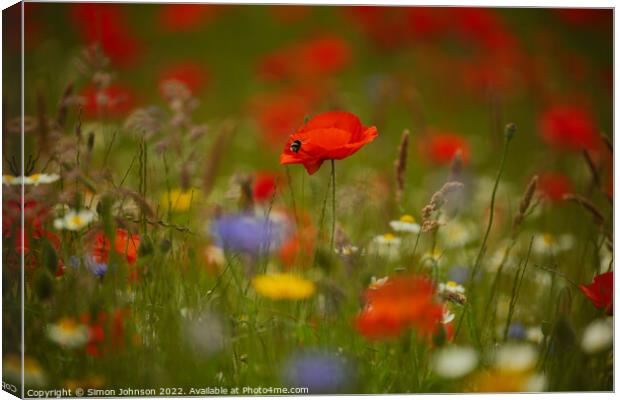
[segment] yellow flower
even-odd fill
[[[526,372],[510,372],[493,370],[479,373],[471,379],[467,389],[468,391],[479,392],[505,393],[506,392],[540,392],[546,390],[546,380],[543,375]]]
[[[23,367],[25,385],[39,387],[45,386],[46,382],[46,376],[45,372],[37,360],[25,355]],[[3,372],[4,374],[3,379],[5,379],[9,382],[21,382],[21,357],[15,354],[6,356],[3,360]]]
[[[196,201],[198,193],[195,189],[191,189],[184,191],[179,189],[175,189],[165,193],[162,195],[161,202],[166,209],[170,205],[172,210],[177,211],[185,211],[189,209],[191,204]]]
[[[286,299],[293,300],[299,300],[307,298],[313,295],[315,291],[315,286],[313,282],[303,278],[294,275],[282,273],[268,274],[257,276],[252,280],[252,284],[255,290],[262,296],[276,300]]]

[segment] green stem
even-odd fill
[[[457,338],[462,324],[463,318],[467,311],[472,300],[472,290],[474,286],[474,278],[478,271],[483,256],[486,250],[486,246],[493,223],[494,217],[494,209],[497,190],[502,176],[508,152],[509,145],[513,138],[517,127],[513,124],[508,124],[505,129],[505,139],[500,164],[492,192],[490,206],[489,218],[486,230],[474,265],[470,273],[467,292],[470,297],[469,301],[466,303],[456,328],[454,338]]]
[[[332,193],[332,218],[331,239],[330,243],[331,247],[330,252],[333,252],[334,246],[335,237],[336,215],[336,182],[335,163],[334,159],[331,159],[331,171]]]

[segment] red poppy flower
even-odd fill
[[[420,145],[422,151],[430,161],[436,164],[442,165],[451,163],[455,155],[460,151],[463,162],[468,164],[470,156],[470,150],[468,142],[461,136],[450,132],[433,132]]]
[[[349,44],[344,40],[335,36],[326,35],[314,38],[293,44],[270,53],[259,60],[257,69],[261,78],[268,80],[275,80],[290,79],[298,81],[309,79],[322,78],[339,72],[349,64],[351,59],[351,50]]]
[[[142,51],[142,45],[133,32],[129,24],[126,20],[126,16],[124,8],[115,4],[76,3],[71,5],[71,16],[75,24],[79,29],[85,41],[89,44],[100,44],[104,53],[108,56],[115,65],[122,67],[126,67],[134,65],[139,58]]]
[[[509,30],[505,25],[499,14],[492,10],[481,8],[453,8],[455,19],[455,27],[460,37],[464,38],[479,47],[483,50],[505,52],[518,47],[518,43],[517,39]]]
[[[332,74],[340,71],[347,66],[351,59],[351,50],[349,44],[344,40],[335,36],[325,36],[310,40],[302,44],[296,64],[300,67],[302,75],[319,76]]]
[[[543,195],[547,199],[552,202],[562,201],[564,195],[573,192],[573,187],[569,178],[561,173],[551,172],[546,172],[539,175],[538,185],[538,189]]]
[[[595,276],[593,282],[589,285],[580,284],[579,286],[581,290],[597,309],[604,309],[608,315],[613,315],[613,271],[612,271]]]
[[[167,4],[160,7],[159,21],[163,30],[170,32],[180,32],[191,31],[199,28],[204,25],[220,13],[225,7],[202,4]]]
[[[209,81],[209,75],[205,68],[198,64],[192,61],[184,61],[171,66],[162,71],[158,80],[160,86],[165,82],[173,80],[181,82],[193,93],[199,92]]]
[[[421,335],[431,335],[435,330],[443,315],[443,305],[435,301],[435,290],[432,282],[420,275],[390,277],[384,284],[367,289],[365,293],[366,305],[356,319],[356,327],[361,334],[371,339],[382,339],[399,336],[407,328],[415,329]]]
[[[135,263],[137,259],[137,254],[140,243],[139,235],[135,234],[130,234],[124,229],[117,228],[114,243],[114,251],[121,255],[125,255],[127,262],[131,264]],[[100,232],[96,234],[93,245],[91,249],[91,253],[97,263],[107,263],[109,258],[110,242],[103,232]]]
[[[598,142],[597,131],[593,116],[584,108],[573,106],[555,106],[546,110],[541,116],[539,122],[540,129],[543,140],[552,146],[560,150],[575,151],[580,151],[585,149],[590,150],[596,149]]]
[[[254,201],[261,203],[271,201],[276,188],[276,183],[277,175],[267,172],[259,172],[255,174],[255,178],[253,188],[253,197]]]
[[[280,159],[280,164],[303,164],[309,174],[314,174],[326,159],[343,159],[352,155],[366,144],[374,140],[378,133],[376,127],[367,127],[362,125],[358,117],[351,113],[339,111],[333,111],[316,115],[289,137]]]
[[[410,24],[408,13],[408,9],[403,7],[387,7],[373,6],[355,7],[345,7],[347,13],[359,27],[366,36],[378,47],[384,49],[391,49],[411,43],[409,34]]]
[[[124,115],[134,107],[135,103],[135,96],[129,89],[119,85],[112,85],[100,91],[93,86],[89,86],[82,91],[82,96],[84,99],[84,111],[87,116],[91,117],[95,117],[100,114],[104,114],[111,117],[119,117]]]

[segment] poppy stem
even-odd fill
[[[332,192],[332,218],[331,241],[331,251],[335,250],[334,249],[335,234],[336,216],[336,180],[335,163],[334,159],[331,159],[331,170]]]

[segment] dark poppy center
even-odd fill
[[[300,149],[302,144],[300,140],[294,140],[290,146],[290,150],[295,153],[299,152]]]

